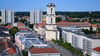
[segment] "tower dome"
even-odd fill
[[[51,7],[51,6],[55,7],[55,4],[54,3],[50,3],[46,6]]]

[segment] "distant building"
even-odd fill
[[[81,29],[87,29],[90,30],[90,26],[92,26],[93,30],[96,30],[97,25],[96,24],[91,24],[87,22],[67,22],[67,21],[61,21],[61,22],[58,22],[56,24],[57,25],[57,28],[59,30],[59,27],[61,27],[61,28],[70,27],[70,26],[76,26],[76,27],[80,27]],[[39,24],[34,24],[34,30],[37,31],[38,34],[40,34],[41,36],[45,36],[46,33],[46,29],[45,26],[46,26],[46,23],[39,23]],[[100,27],[98,24],[98,27]],[[61,32],[60,33],[61,33]],[[61,34],[60,34],[61,35]]]
[[[60,56],[60,53],[56,50],[53,48],[30,48],[28,52],[28,56]]]
[[[33,10],[35,11],[30,11],[30,24],[39,23],[43,22],[42,21],[42,10]]]
[[[14,11],[12,10],[3,10],[1,11],[2,17],[2,24],[4,24],[8,23],[13,24],[14,22]]]
[[[18,27],[19,30],[27,30],[25,24],[20,22],[16,22],[18,23],[14,23],[13,26]]]

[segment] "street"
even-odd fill
[[[69,50],[65,49],[62,47],[52,42],[48,42],[49,46],[53,47],[54,48],[60,52],[61,54],[61,56],[74,56]]]

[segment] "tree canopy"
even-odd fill
[[[59,17],[56,17],[56,22],[59,22],[63,20]]]
[[[9,32],[14,38],[15,32],[16,34],[19,30],[18,27],[14,27],[10,29]]]

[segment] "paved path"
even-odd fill
[[[49,45],[54,48],[60,52],[62,56],[73,56],[73,54],[68,50],[67,50],[60,46],[52,42],[48,42]]]

